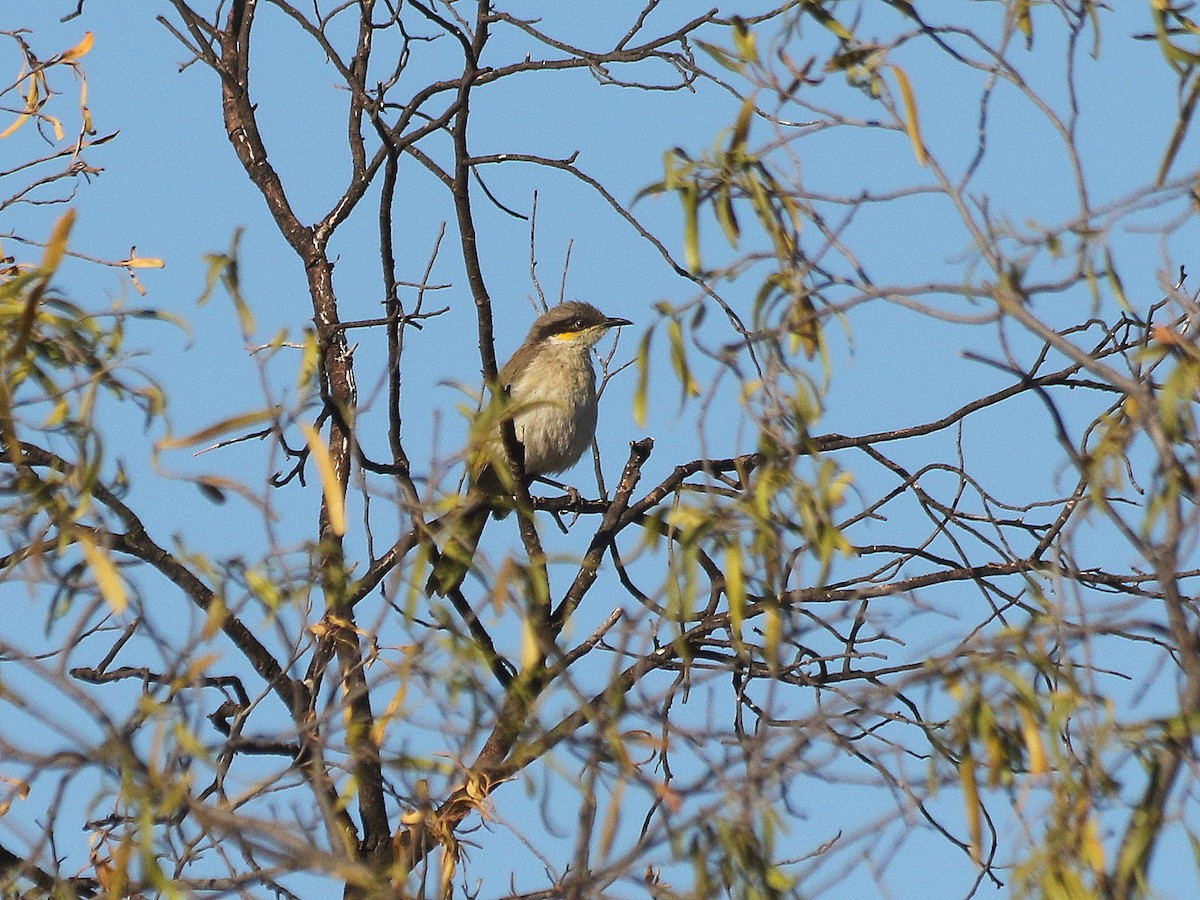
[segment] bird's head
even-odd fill
[[[550,344],[561,343],[588,349],[598,342],[609,329],[632,324],[630,320],[607,316],[590,304],[579,301],[568,301],[551,308],[536,320],[531,328],[528,342],[539,344]]]

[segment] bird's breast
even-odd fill
[[[524,447],[526,472],[531,475],[544,475],[560,472],[572,466],[584,453],[594,437],[597,419],[597,404],[594,374],[587,349],[546,346],[533,358],[520,377],[509,385],[510,398],[519,408],[514,418],[516,434]]]

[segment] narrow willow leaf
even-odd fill
[[[158,258],[144,257],[140,257],[136,255],[136,248],[131,248],[131,256],[117,264],[127,268],[152,268],[159,269],[164,268],[165,264],[163,260]]]
[[[650,369],[650,347],[654,328],[650,328],[643,336],[639,344],[636,357],[637,381],[633,398],[633,418],[636,425],[640,428],[645,426],[647,416],[649,375]]]
[[[727,240],[733,248],[737,248],[740,242],[740,228],[735,213],[729,188],[727,184],[722,184],[714,203],[714,210]]]
[[[651,187],[661,187],[661,191],[672,191],[680,189],[685,183],[684,170],[687,166],[687,160],[683,159],[679,148],[673,148],[663,153],[664,181],[660,184]],[[678,165],[682,161],[684,165]]]
[[[265,408],[251,412],[229,417],[207,427],[180,438],[165,438],[156,443],[156,450],[161,451],[181,449],[210,441],[225,434],[267,421],[273,416],[273,409]]]
[[[631,202],[632,205],[647,197],[660,195],[669,190],[667,183],[664,181],[650,184],[637,192]]]
[[[1123,284],[1116,269],[1115,262],[1112,256],[1111,248],[1106,246],[1105,251],[1105,258],[1106,274],[1111,289],[1115,298],[1123,309],[1132,311],[1123,287]]]
[[[56,270],[65,254],[70,233],[76,218],[75,209],[69,209],[56,221],[50,237],[46,245],[41,266],[43,273],[48,275]]]
[[[853,41],[853,34],[827,11],[823,7],[820,0],[802,0],[801,6],[822,25],[842,41]]]
[[[616,837],[620,834],[621,814],[624,805],[623,801],[627,782],[625,778],[618,778],[610,791],[610,800],[598,843],[598,859],[607,860],[611,856]],[[609,744],[622,763],[620,770],[630,766],[620,737],[614,736],[609,740]]]
[[[681,403],[686,401],[686,398],[700,395],[700,388],[690,370],[683,338],[682,329],[679,322],[673,319],[668,324],[668,332],[670,343],[670,353],[673,367],[681,385]]]
[[[1101,51],[1101,23],[1099,14],[1098,3],[1089,1],[1085,4],[1085,8],[1091,22],[1094,36],[1091,54],[1094,59],[1099,59]]]
[[[975,761],[971,753],[967,752],[963,754],[959,764],[959,772],[966,812],[970,856],[978,865],[982,861],[982,802],[980,797],[976,778]]]
[[[298,369],[297,385],[300,390],[307,390],[310,384],[314,383],[318,370],[318,366],[320,359],[320,349],[315,332],[311,329],[306,329],[300,365]]]
[[[1161,49],[1168,62],[1181,76],[1186,74],[1187,70],[1192,67],[1200,64],[1200,55],[1189,52],[1171,41],[1171,35],[1176,27],[1167,23],[1167,16],[1170,6],[1165,0],[1154,0],[1151,4],[1155,22],[1156,35]]]
[[[756,168],[746,173],[744,186],[749,194],[752,205],[763,227],[771,237],[778,255],[780,244],[776,235],[783,227],[766,189],[759,177],[761,173],[760,169]]]
[[[1192,85],[1176,119],[1176,123],[1156,177],[1156,186],[1160,186],[1165,182],[1190,126],[1200,94],[1200,76],[1193,79]]]
[[[756,97],[752,95],[746,98],[735,121],[732,131],[728,149],[731,154],[744,154],[747,141],[754,114],[757,108]]]
[[[1027,50],[1031,50],[1033,42],[1033,25],[1031,15],[1031,5],[1030,0],[1016,0],[1014,14],[1017,27],[1025,37]]]
[[[1200,838],[1188,831],[1188,838],[1193,858],[1193,864],[1197,871],[1200,871]],[[1,815],[3,810],[0,810]]]
[[[905,71],[897,65],[889,66],[895,75],[899,88],[905,112],[905,128],[910,140],[917,162],[921,165],[927,165],[927,155],[920,129],[917,105],[911,83]]]
[[[94,44],[94,34],[88,30],[78,44],[64,52],[61,57],[61,61],[68,62],[78,59],[86,55],[92,48]]]
[[[521,626],[521,668],[524,672],[541,664],[541,651],[536,627],[528,616],[523,616]]]
[[[77,534],[80,547],[87,563],[92,572],[101,595],[112,611],[120,615],[127,607],[128,599],[117,569],[105,550],[101,548],[87,532],[80,530]]]
[[[220,280],[225,267],[230,264],[230,258],[224,254],[205,254],[203,258],[207,266],[205,278],[205,285],[197,301],[197,305],[205,305],[208,301]]]
[[[741,629],[745,614],[746,596],[743,566],[742,546],[739,540],[733,540],[727,548],[724,573],[726,593],[729,605],[731,629],[735,640],[740,643]]]
[[[732,20],[733,26],[733,37],[735,49],[739,57],[747,63],[757,63],[759,59],[755,36],[740,17],[735,16]]]
[[[780,609],[775,603],[767,604],[764,614],[764,652],[768,665],[772,672],[777,672],[779,665],[779,649],[782,643],[783,631],[783,617]]]
[[[208,265],[205,286],[197,302],[200,306],[207,302],[218,282],[222,284],[234,304],[243,336],[251,336],[256,328],[255,319],[240,289],[239,258],[239,249],[242,232],[240,228],[234,231],[229,251],[224,254],[207,254],[204,258]]]
[[[696,45],[723,67],[733,72],[741,74],[745,68],[744,64],[738,56],[719,46],[703,41],[696,40]]]
[[[1100,875],[1106,871],[1107,867],[1105,850],[1095,818],[1089,815],[1083,827],[1083,848],[1084,856],[1095,874]]]
[[[306,423],[299,423],[299,427],[304,435],[312,457],[317,467],[323,490],[330,528],[339,537],[344,535],[346,530],[345,503],[340,483],[327,447],[322,441],[318,431]]]
[[[810,294],[801,286],[796,292],[786,318],[786,325],[791,338],[789,350],[793,353],[802,348],[807,359],[813,359],[821,345],[821,333],[820,322]]]
[[[699,241],[699,190],[696,183],[692,182],[683,186],[679,191],[684,213],[684,247],[685,265],[689,272],[695,274],[701,271],[701,259]]]
[[[38,82],[34,75],[29,75],[29,87],[26,94],[26,102],[24,111],[0,134],[0,140],[8,137],[17,131],[29,120],[32,113],[38,109],[40,98],[38,90]]]

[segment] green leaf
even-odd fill
[[[759,59],[755,36],[740,17],[734,16],[732,20],[734,45],[738,56],[747,63],[757,63]]]
[[[757,108],[756,97],[752,94],[744,100],[734,124],[728,149],[730,154],[744,154],[745,147],[753,117]]]
[[[822,0],[802,0],[801,7],[816,19],[822,25],[842,41],[850,41],[854,40],[853,34],[825,9]]]
[[[694,274],[699,273],[701,269],[701,258],[699,244],[699,188],[693,181],[679,189],[684,215],[684,248],[685,264],[688,271]]]
[[[743,73],[745,68],[744,64],[738,56],[719,46],[703,41],[698,40],[694,43],[724,68],[739,74]]]
[[[639,344],[636,356],[637,380],[633,398],[633,417],[636,425],[640,428],[645,427],[647,415],[649,374],[650,370],[650,346],[654,330],[652,326],[643,336]]]
[[[1017,27],[1025,37],[1027,50],[1031,50],[1033,41],[1033,25],[1031,17],[1031,5],[1030,0],[1016,0],[1014,8],[1014,14]]]
[[[1123,284],[1117,271],[1110,247],[1105,246],[1105,259],[1106,275],[1111,289],[1115,298],[1123,309],[1132,311],[1124,289]]]
[[[1161,186],[1165,181],[1185,138],[1193,117],[1197,101],[1200,97],[1200,77],[1193,77],[1191,87],[1178,115],[1167,149],[1160,164],[1156,179],[1156,185]]]
[[[223,254],[207,254],[204,258],[208,264],[205,286],[197,301],[198,305],[204,305],[210,297],[218,282],[223,286],[234,304],[243,336],[253,335],[256,325],[254,317],[240,289],[239,248],[242,231],[239,227],[233,234],[229,251]]]
[[[668,325],[668,332],[672,365],[681,385],[681,406],[689,397],[700,395],[700,387],[690,371],[681,326],[677,320],[671,319]]]
[[[736,249],[740,242],[740,228],[735,213],[730,190],[728,184],[722,184],[713,203],[716,216],[726,238],[732,247]]]

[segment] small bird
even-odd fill
[[[591,348],[612,328],[633,324],[625,318],[608,317],[589,303],[569,301],[553,307],[536,319],[523,343],[499,372],[499,387],[507,394],[516,436],[522,446],[525,472],[531,478],[563,472],[577,462],[594,439],[597,420],[597,398]],[[427,585],[428,592],[444,595],[460,586],[469,568],[489,513],[503,514],[512,492],[503,487],[509,479],[505,467],[503,446],[498,424],[491,424],[485,436],[468,456],[471,482],[467,497],[453,518],[452,532],[435,564]]]

